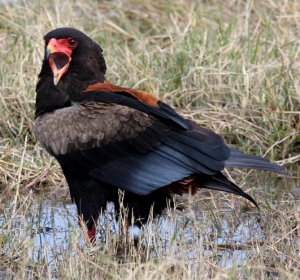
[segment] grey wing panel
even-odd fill
[[[61,155],[66,154],[75,150],[84,150],[105,145],[114,142],[121,141],[125,139],[134,137],[153,123],[147,115],[134,109],[119,105],[113,104],[108,104],[96,102],[90,102],[83,104],[77,105],[57,110],[53,112],[42,115],[37,118],[35,124],[35,130],[37,139],[47,151],[53,155]]]

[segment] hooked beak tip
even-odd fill
[[[53,82],[56,87],[59,81],[59,79],[58,79],[54,77],[54,78]]]

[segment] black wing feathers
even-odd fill
[[[222,138],[213,132],[203,128],[190,121],[186,120],[164,103],[159,102],[159,107],[154,107],[122,93],[115,94],[108,92],[90,92],[84,95],[84,101],[97,101],[107,103],[114,103],[133,108],[148,114],[152,118],[153,124],[135,137],[86,150],[74,151],[57,157],[63,168],[76,176],[82,173],[87,173],[93,178],[113,186],[121,188],[139,195],[148,195],[156,190],[194,174],[207,176],[201,186],[233,193],[240,195],[255,203],[253,199],[231,182],[219,172],[226,167],[245,167],[258,168],[280,173],[285,172],[282,168],[270,163],[263,158],[246,155],[239,151],[226,146]]]
[[[241,196],[247,199],[252,202],[252,203],[258,207],[257,203],[255,201],[251,196],[246,193],[232,182],[227,179],[221,172],[218,173],[212,176],[199,176],[199,184],[200,184],[205,188],[214,190],[223,191],[229,193],[233,193],[233,194]]]
[[[153,125],[133,139],[129,139],[100,147],[82,151],[76,151],[63,155],[57,157],[60,163],[66,167],[70,173],[75,171],[75,174],[81,170],[87,171],[94,178],[117,187],[142,195],[146,195],[158,189],[196,173],[211,175],[216,173],[224,168],[224,162],[229,156],[228,148],[220,137],[210,132],[206,136],[204,128],[195,140],[189,133],[197,133],[192,131],[185,131],[171,127],[159,121],[154,121]],[[207,152],[211,149],[216,152]]]

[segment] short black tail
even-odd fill
[[[283,167],[276,164],[270,162],[266,159],[258,156],[248,155],[236,149],[232,148],[230,148],[231,154],[229,159],[225,161],[225,167],[249,168],[251,168],[263,170],[281,174],[286,175],[290,175],[290,173]]]
[[[252,202],[252,203],[258,207],[258,206],[255,200],[236,185],[232,182],[227,179],[222,173],[218,173],[212,176],[206,176],[200,175],[198,178],[200,187],[214,190],[223,191],[229,193],[233,193],[233,194],[241,196],[247,199]]]

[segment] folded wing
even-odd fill
[[[64,171],[75,176],[86,176],[87,174],[93,178],[119,188],[141,195],[147,195],[158,189],[170,186],[174,183],[183,181],[191,176],[197,175],[193,181],[197,188],[201,187],[221,190],[234,193],[245,197],[253,202],[254,200],[222,175],[220,171],[227,167],[238,167],[257,168],[279,173],[286,174],[284,169],[260,157],[249,156],[237,150],[227,147],[220,136],[189,121],[180,116],[168,106],[143,92],[116,87],[109,84],[98,84],[83,93],[77,104],[37,118],[36,123],[37,136],[46,149],[58,159]]]
[[[105,104],[98,102],[89,102],[77,106],[73,106],[66,110],[57,111],[41,120],[41,124],[49,127],[49,131],[58,131],[54,134],[50,133],[39,136],[41,141],[49,152],[56,156],[62,166],[63,170],[78,176],[88,173],[93,178],[123,189],[142,195],[146,195],[158,189],[197,173],[212,175],[223,169],[225,160],[229,157],[229,149],[224,143],[222,138],[210,131],[200,128],[198,130],[192,129],[188,131],[169,125],[150,117],[146,114],[131,108],[114,104]],[[57,126],[50,129],[51,124]],[[45,128],[39,130],[45,131]]]

